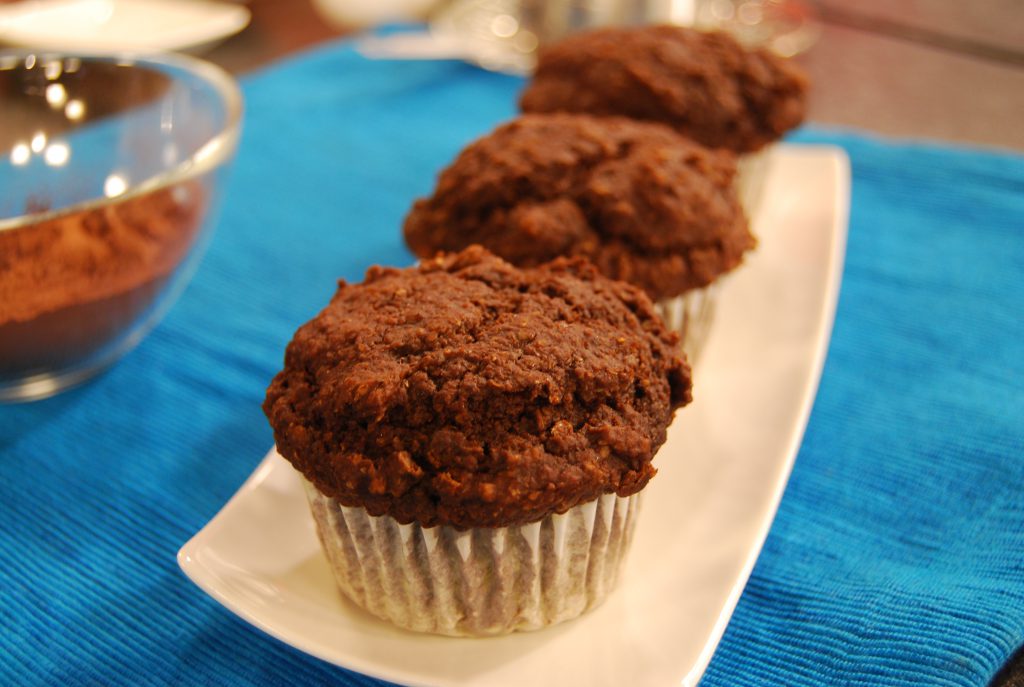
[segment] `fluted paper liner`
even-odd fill
[[[344,506],[303,479],[320,540],[340,590],[353,602],[377,616],[411,630],[456,636],[482,636],[537,629],[573,618],[602,602],[616,584],[622,561],[629,547],[639,506],[639,494],[624,498],[610,494],[531,524],[501,528],[480,528],[461,531],[448,526],[424,528],[415,523],[402,525],[389,516],[371,516],[362,508]]]
[[[663,299],[655,302],[655,309],[667,328],[679,334],[681,346],[691,365],[696,361],[708,335],[713,320],[714,308],[722,277],[718,281],[703,288],[693,289],[673,298]]]

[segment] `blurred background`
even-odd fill
[[[247,3],[189,0],[0,0],[0,42],[11,44],[39,39],[38,32],[65,33],[80,41],[91,32],[98,43],[127,39],[129,47],[180,48],[203,56],[239,75],[308,47],[384,23],[417,23],[432,18],[435,27],[448,27],[479,38],[480,31],[502,34],[522,52],[536,45],[537,35],[567,30],[553,15],[579,27],[589,22],[634,22],[652,18],[728,28],[749,42],[769,44],[781,53],[795,54],[814,79],[809,119],[819,125],[861,128],[899,137],[926,138],[1024,150],[1024,39],[1024,3],[1019,0],[922,0],[845,2],[841,0],[519,0],[251,0]],[[84,29],[86,16],[99,17],[113,33]],[[504,15],[531,16],[535,27],[511,25]],[[451,45],[433,45],[439,55],[450,51]],[[425,55],[422,42],[411,49]]]
[[[735,29],[740,17],[757,18],[790,13],[813,24],[797,58],[809,71],[814,81],[810,103],[810,121],[820,125],[863,128],[891,136],[935,139],[1024,150],[1024,3],[1019,0],[904,0],[896,3],[885,0],[809,0],[802,3],[762,1],[699,3],[706,21],[717,3],[719,15],[731,16],[728,24]],[[426,0],[397,0],[357,3],[344,0],[253,0],[247,4],[253,18],[247,29],[210,51],[206,57],[237,73],[243,73],[298,50],[360,29],[368,23],[398,19],[408,9],[411,14],[444,11],[446,3],[431,3]]]

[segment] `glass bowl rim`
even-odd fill
[[[131,184],[124,192],[113,197],[101,196],[43,211],[24,214],[0,220],[0,233],[26,227],[84,211],[89,211],[150,193],[159,189],[169,187],[218,167],[231,158],[236,149],[240,133],[243,110],[243,98],[237,80],[219,66],[199,58],[177,53],[152,53],[127,51],[105,52],[64,51],[21,49],[2,49],[0,53],[0,69],[4,69],[6,64],[22,64],[33,55],[40,61],[77,59],[86,62],[103,62],[128,67],[137,66],[181,70],[210,86],[224,104],[226,115],[224,126],[205,142],[189,157],[173,166],[143,180]]]

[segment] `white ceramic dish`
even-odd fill
[[[101,52],[183,50],[198,51],[240,31],[249,23],[252,14],[246,7],[236,4],[206,0],[28,0],[8,5],[0,4],[0,42],[34,48],[83,52]]]
[[[179,551],[179,565],[194,582],[229,609],[278,639],[332,663],[399,683],[451,687],[469,685],[694,685],[703,673],[735,607],[769,529],[803,435],[827,349],[842,270],[849,196],[848,161],[839,148],[783,146],[775,159],[755,228],[763,237],[759,249],[723,289],[715,326],[696,372],[694,403],[679,414],[655,462],[660,472],[647,488],[633,547],[618,588],[604,605],[579,619],[541,631],[487,639],[454,639],[403,632],[365,613],[340,597],[318,544],[297,473],[272,451],[220,513]]]

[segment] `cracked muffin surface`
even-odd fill
[[[533,77],[521,97],[520,106],[524,112],[579,112],[597,115],[615,115],[666,123],[681,133],[709,147],[722,147],[741,154],[756,151],[801,123],[806,116],[808,77],[797,64],[762,49],[746,49],[727,33],[674,26],[655,26],[600,29],[570,36],[541,50]]]
[[[650,461],[663,442],[674,411],[690,401],[690,368],[677,352],[676,337],[664,328],[646,295],[630,285],[609,280],[583,260],[559,260],[538,269],[520,270],[475,245],[460,253],[436,258],[407,269],[372,267],[361,285],[341,283],[329,306],[298,330],[286,351],[285,366],[269,386],[264,406],[280,451],[321,493],[371,513],[428,526],[499,527],[532,522],[611,492],[625,497],[642,489],[656,472]]]
[[[440,175],[433,195],[417,201],[406,218],[403,231],[408,245],[420,258],[479,244],[518,266],[536,266],[560,256],[584,256],[607,276],[636,284],[657,300],[705,286],[741,263],[744,252],[756,245],[734,188],[735,158],[731,153],[706,149],[664,126],[620,118],[603,118],[572,114],[523,115],[468,146]]]

